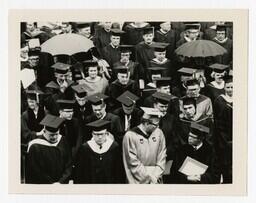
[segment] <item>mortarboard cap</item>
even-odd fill
[[[222,73],[226,70],[227,70],[229,66],[227,65],[215,63],[215,64],[210,65],[209,67],[213,69],[213,71],[218,73]]]
[[[231,75],[227,75],[223,77],[223,79],[225,82],[226,83],[232,83],[233,81],[233,76]]]
[[[185,25],[185,30],[200,30],[201,25],[199,24],[201,23],[186,23],[188,24],[184,23]]]
[[[72,86],[72,88],[78,97],[82,98],[86,96],[87,96],[87,86],[84,84],[78,84],[80,85],[76,85]]]
[[[153,50],[156,52],[162,52],[166,51],[166,49],[169,44],[167,43],[156,43],[158,42],[154,43],[150,46],[155,49]]]
[[[194,122],[192,123],[191,124],[190,129],[190,133],[195,134],[193,135],[197,135],[201,137],[202,136],[207,136],[205,135],[209,134],[210,130],[209,132],[209,128],[202,125],[198,124]]]
[[[195,79],[190,79],[186,81],[185,85],[186,87],[196,85],[200,85],[198,80],[194,78]]]
[[[162,74],[165,69],[166,71],[166,68],[162,67],[150,67],[148,68],[150,71],[151,75],[160,74]]]
[[[128,67],[122,66],[117,66],[119,67],[115,67],[114,69],[116,72],[117,73],[123,73],[127,74],[129,71]]]
[[[28,56],[39,56],[40,54],[40,47],[39,49],[35,48],[31,49],[29,49],[28,54]]]
[[[88,127],[93,131],[97,131],[106,130],[104,129],[108,130],[110,126],[111,121],[110,123],[110,121],[107,121],[103,119],[98,119],[100,120],[97,120],[87,124]]]
[[[216,31],[226,31],[227,26],[222,24],[223,25],[217,25],[216,27]]]
[[[182,100],[183,107],[184,105],[188,105],[193,104],[196,108],[196,99],[192,97],[183,97]]]
[[[56,63],[50,67],[54,68],[54,69],[56,73],[65,74],[70,70],[71,65],[59,62]]]
[[[41,125],[45,126],[45,129],[51,132],[57,132],[61,125],[65,120],[64,118],[57,117],[53,115],[49,114],[48,113],[40,123]]]
[[[75,100],[64,100],[60,99],[58,100],[57,101],[57,102],[59,106],[60,109],[73,109],[75,102]]]
[[[157,78],[156,81],[156,87],[158,88],[163,86],[167,86],[170,85],[171,79],[171,77],[164,77],[160,78]]]
[[[77,22],[76,25],[77,28],[80,29],[84,28],[92,26],[91,25],[91,23],[87,22]]]
[[[198,70],[196,69],[184,67],[178,70],[178,71],[181,75],[188,76],[193,76],[193,74]]]
[[[155,101],[159,102],[163,104],[168,104],[172,97],[171,95],[159,92],[156,92],[152,95],[155,100]]]
[[[142,109],[144,113],[143,118],[150,119],[148,118],[154,117],[158,117],[158,118],[162,116],[162,114],[159,110],[155,108],[141,107],[141,109]]]
[[[136,102],[139,98],[139,97],[129,91],[127,91],[125,92],[117,98],[117,101],[121,102],[123,104],[128,107],[129,107],[135,104]]]
[[[132,45],[120,45],[119,48],[120,48],[120,52],[122,53],[126,53],[130,52],[131,53],[134,46]]]
[[[143,29],[143,35],[148,34],[154,33],[154,28],[152,27],[146,27],[144,28]]]
[[[41,101],[39,99],[39,95],[43,95],[44,93],[40,90],[26,90],[26,94],[28,99],[35,100],[38,102]]]
[[[111,29],[111,35],[116,36],[122,36],[125,32],[119,29]]]
[[[94,94],[90,96],[87,97],[88,101],[93,105],[99,105],[104,103],[104,101],[109,97],[101,93],[97,93],[95,94]]]
[[[97,61],[93,60],[85,60],[87,61],[83,61],[84,68],[85,67],[98,67],[98,65]]]

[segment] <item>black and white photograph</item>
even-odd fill
[[[59,17],[54,20],[54,13],[49,11],[49,17],[44,17],[46,11],[38,12],[38,18],[32,10],[30,17],[23,17],[21,10],[8,32],[16,32],[16,40],[9,42],[11,51],[15,46],[18,50],[12,56],[9,63],[18,62],[10,67],[11,73],[16,73],[13,84],[15,88],[10,92],[11,96],[16,94],[16,105],[9,113],[17,118],[10,127],[16,133],[10,137],[9,144],[14,143],[9,152],[11,171],[9,177],[12,185],[17,184],[19,191],[41,192],[40,187],[45,188],[44,193],[58,193],[58,188],[63,188],[66,193],[73,193],[80,187],[79,193],[93,194],[94,191],[111,194],[148,194],[150,190],[155,194],[169,194],[168,190],[179,191],[171,194],[184,194],[187,189],[196,194],[223,194],[236,194],[243,194],[246,190],[246,136],[245,132],[246,118],[246,93],[244,84],[247,68],[242,66],[246,61],[246,45],[240,45],[244,35],[238,31],[246,15],[242,11],[239,23],[239,11],[233,12],[237,16],[225,17],[223,10],[218,17],[204,18],[203,14],[196,17],[185,12],[186,18],[170,15],[167,10],[151,18],[146,17],[148,12],[134,12],[134,18],[132,10],[128,11],[125,17],[116,18],[118,11],[106,11],[107,19],[100,15],[96,18],[88,17],[93,11],[75,17]]]

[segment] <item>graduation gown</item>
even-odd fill
[[[216,88],[212,83],[209,83],[204,89],[202,93],[203,94],[211,99],[212,103],[213,104],[215,100],[219,95],[224,94],[225,90],[224,92],[224,88],[218,89],[220,88]]]
[[[147,136],[141,131],[139,127],[136,127],[126,133],[123,140],[123,157],[125,170],[128,183],[133,184],[147,184],[151,183],[151,176],[156,178],[159,181],[162,177],[163,173],[165,169],[166,157],[166,149],[165,138],[163,133],[161,129],[157,128],[151,135]]]
[[[108,45],[102,49],[102,58],[106,60],[110,66],[110,67],[112,71],[114,63],[118,62],[119,61],[120,61],[121,54],[120,49],[119,47],[115,48],[110,44]]]
[[[135,81],[131,80],[130,79],[126,85],[122,85],[118,80],[118,79],[116,80],[110,84],[109,88],[108,86],[107,94],[110,98],[109,102],[109,106],[110,110],[113,110],[119,107],[121,107],[121,104],[115,99],[117,98],[126,91],[129,91],[134,94],[138,96],[140,96],[138,84]]]
[[[228,52],[224,54],[224,55],[216,57],[217,61],[217,62],[228,65],[232,63],[233,57],[233,41],[231,39],[227,38],[227,40],[223,42],[218,41],[215,37],[213,40],[215,42],[226,49],[227,51]]]
[[[110,40],[111,32],[107,32],[103,27],[99,26],[98,26],[96,30],[95,28],[95,34],[93,38],[93,40],[94,44],[101,56],[102,56],[102,52],[103,48],[107,46],[108,44],[109,46]]]
[[[99,147],[93,139],[83,144],[79,150],[79,151],[75,165],[74,182],[76,184],[107,184],[122,183],[123,173],[124,175],[122,164],[122,158],[119,146],[117,143],[109,138],[107,140],[103,145],[101,149]]]
[[[134,24],[132,23],[125,25],[124,28],[125,33],[124,42],[125,44],[134,45],[135,45],[143,41],[143,29],[149,27],[150,27],[150,24],[146,23],[145,23],[143,27],[139,28],[134,26]]]
[[[178,171],[182,165],[187,156],[188,156],[208,166],[208,167],[205,173],[201,175],[201,181],[195,183],[200,184],[214,184],[219,183],[219,177],[218,172],[219,168],[217,162],[216,155],[213,146],[212,146],[205,142],[203,142],[203,145],[198,149],[197,150],[189,144],[186,144],[182,146],[176,151],[174,160],[171,168],[170,181],[171,183],[180,184],[190,184],[194,183],[187,180],[187,176]]]
[[[68,183],[71,173],[72,167],[71,156],[71,152],[67,143],[64,137],[60,135],[57,143],[53,144],[49,143],[43,136],[37,138],[33,140],[29,143],[28,151],[26,157],[26,170],[25,183],[34,184],[51,184],[56,182],[63,183]]]
[[[167,59],[162,62],[159,61],[155,58],[151,60],[150,63],[150,67],[161,67],[166,69],[163,71],[161,76],[164,77],[169,77],[173,78],[176,74],[173,66],[172,65],[170,60],[166,58]]]

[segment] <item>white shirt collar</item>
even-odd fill
[[[112,140],[108,135],[106,138],[106,142],[103,143],[101,147],[97,144],[93,138],[87,142],[91,149],[95,152],[99,154],[101,154],[107,152],[111,146],[113,142],[113,138]]]

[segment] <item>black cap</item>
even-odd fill
[[[77,22],[76,25],[77,28],[80,29],[84,28],[92,26],[91,25],[91,23],[87,22]]]
[[[181,75],[188,76],[193,76],[193,74],[198,70],[196,69],[184,67],[178,70],[178,71]]]
[[[171,77],[160,77],[162,78],[157,78],[156,81],[156,87],[158,88],[163,86],[167,86],[170,85],[171,81]]]
[[[56,73],[65,74],[70,70],[71,65],[62,63],[60,62],[58,62],[56,63],[50,67],[54,68],[54,69]]]
[[[110,123],[112,122],[102,119],[98,119],[100,120],[97,120],[87,124],[86,126],[87,126],[91,129],[89,130],[95,131],[108,130],[110,127]]]
[[[139,97],[129,91],[127,91],[125,92],[117,98],[117,101],[121,102],[123,104],[128,107],[129,107],[135,104],[136,102],[139,98]]]
[[[58,130],[65,120],[64,118],[57,117],[53,115],[49,114],[48,113],[40,123],[41,125],[45,126],[45,129],[51,132],[57,132]]]
[[[119,48],[120,48],[120,52],[123,53],[129,53],[127,52],[132,53],[132,50],[134,46],[132,45],[120,45]]]
[[[160,74],[162,74],[165,69],[166,71],[166,68],[162,67],[150,67],[148,68],[150,71],[151,75]]]
[[[39,95],[43,95],[44,93],[40,90],[26,90],[26,94],[28,99],[35,100],[38,102],[39,102]]]
[[[87,96],[87,86],[84,84],[78,84],[80,85],[76,85],[72,86],[72,88],[78,97],[82,98],[86,96]]]
[[[222,24],[223,25],[217,25],[216,27],[216,31],[225,31],[226,33],[226,30],[227,26]]]
[[[125,32],[119,29],[111,29],[111,35],[114,36],[122,36]]]
[[[143,35],[148,34],[154,33],[154,27],[147,27],[143,28]]]
[[[153,50],[156,52],[162,52],[166,51],[167,47],[169,44],[167,43],[156,43],[158,42],[154,43],[150,46],[155,49]]]
[[[183,97],[182,100],[182,105],[185,106],[183,105],[188,105],[193,104],[196,108],[196,99],[192,97]]]
[[[192,23],[190,24],[185,24],[185,29],[186,31],[189,30],[193,30],[191,29],[195,30],[199,30],[201,26],[200,23]]]
[[[164,104],[168,104],[170,101],[172,97],[171,95],[159,92],[156,92],[152,95],[156,102],[158,102]]]
[[[191,80],[187,80],[185,85],[187,86],[185,87],[196,85],[200,85],[199,81],[196,79],[189,79]]]
[[[58,100],[57,101],[57,102],[59,106],[60,109],[73,109],[75,102],[75,100],[64,100],[60,99]]]
[[[93,60],[85,60],[87,61],[83,61],[84,68],[85,67],[98,67],[98,65],[97,61]]]
[[[231,75],[227,75],[223,77],[223,79],[225,82],[226,83],[232,83],[233,81],[233,76]]]
[[[34,49],[29,49],[28,54],[28,56],[39,56],[41,51],[40,50],[42,49],[38,48],[32,48]]]
[[[117,66],[119,67],[115,67],[114,69],[116,73],[123,73],[128,74],[129,70],[129,68],[125,66]]]
[[[88,101],[93,105],[99,105],[104,103],[104,101],[109,97],[101,93],[97,93],[95,94],[94,94],[90,96],[87,97]]]
[[[209,134],[210,131],[209,128],[202,125],[198,124],[194,122],[192,123],[191,124],[190,129],[190,133],[191,133],[200,137],[204,137],[208,134]]]
[[[228,69],[230,67],[228,65],[220,64],[216,63],[209,66],[209,67],[213,69],[213,71],[218,73],[222,73]]]

